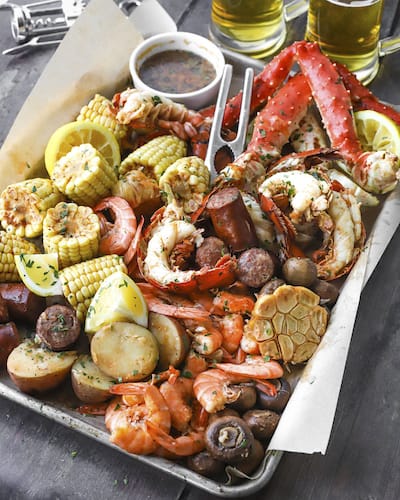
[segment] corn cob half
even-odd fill
[[[123,261],[122,257],[115,255],[106,255],[67,267],[61,270],[59,274],[64,296],[76,311],[78,319],[83,323],[85,321],[86,315],[92,299],[104,279],[115,272],[120,271],[127,273],[127,269]]]
[[[40,250],[32,243],[17,235],[7,233],[3,231],[0,231],[0,282],[16,282],[21,281],[19,274],[15,265],[15,262],[14,255],[40,253]]]
[[[0,217],[2,227],[8,232],[22,237],[33,238],[41,235],[43,227],[43,221],[48,208],[54,207],[57,203],[64,200],[64,196],[50,179],[40,178],[36,178],[9,185],[0,195]]]
[[[59,262],[60,269],[98,256],[100,237],[100,224],[97,216],[90,207],[80,206],[74,203],[69,203],[63,202],[58,204],[53,208],[48,210],[43,225],[43,242],[44,248],[47,253],[57,253]]]
[[[96,94],[92,100],[80,110],[80,112],[76,120],[79,121],[89,121],[106,127],[113,132],[119,142],[121,142],[127,135],[128,131],[128,127],[118,122],[115,115],[112,111],[112,104],[110,100],[100,94]]]
[[[157,182],[168,166],[175,162],[178,159],[186,155],[186,143],[181,139],[172,135],[166,135],[164,136],[156,137],[134,151],[123,160],[119,168],[119,174],[122,175],[130,170],[137,169],[143,170],[145,174],[157,180]]]
[[[101,153],[89,144],[82,144],[72,148],[70,152],[57,161],[52,174],[52,178],[58,189],[74,202],[80,205],[93,206],[101,199],[109,195],[113,185],[117,180],[117,174],[115,168],[109,165]]]
[[[159,182],[159,186],[165,198],[166,195],[168,202],[173,201],[169,198],[174,198],[183,205],[183,208],[186,213],[192,213],[199,207],[205,195],[209,192],[210,178],[209,170],[202,159],[196,156],[180,158],[167,168],[161,177]]]

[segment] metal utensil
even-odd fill
[[[10,48],[3,51],[2,52],[3,55],[12,55],[26,51],[29,48],[36,47],[40,47],[57,45],[61,42],[60,38],[51,39],[50,40],[48,36],[45,35],[41,36],[36,36],[32,38],[24,43]]]
[[[205,162],[210,172],[212,182],[218,174],[215,164],[215,160],[218,152],[223,148],[229,148],[234,160],[237,156],[243,152],[246,137],[250,111],[250,105],[254,72],[252,68],[247,68],[245,72],[243,91],[239,120],[236,138],[232,141],[226,141],[222,138],[220,133],[222,124],[225,107],[232,78],[232,65],[227,64],[224,68],[221,84],[216,104]]]

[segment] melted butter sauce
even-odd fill
[[[215,78],[216,74],[215,70],[211,63],[202,57],[191,52],[180,50],[170,50],[155,54],[144,61],[139,70],[139,74],[143,82],[147,85],[162,92],[172,93],[176,94],[192,92],[200,89],[206,86]]]

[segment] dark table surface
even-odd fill
[[[325,456],[286,453],[269,483],[250,499],[287,499],[394,500],[400,498],[400,302],[399,298],[400,274],[398,255],[400,247],[400,232],[397,231],[363,292],[348,358],[330,442]],[[161,499],[206,499],[214,496],[138,462],[134,459],[56,423],[4,398],[0,398],[0,499]],[[52,54],[54,49],[43,49],[16,56],[0,56],[0,144],[3,141],[16,115]],[[182,30],[207,35],[211,0],[159,0]],[[385,57],[376,80],[369,86],[381,99],[394,103],[400,103],[400,53]],[[382,31],[383,37],[396,33],[398,21],[397,1],[386,0]],[[0,51],[13,45],[8,12],[0,12]],[[303,37],[305,20],[305,14],[289,25],[287,43]]]

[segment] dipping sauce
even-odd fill
[[[142,64],[139,71],[139,75],[143,82],[150,87],[158,90],[162,92],[178,94],[192,92],[201,89],[213,81],[216,76],[216,72],[212,64],[202,57],[189,51],[179,50],[169,50],[152,55],[146,60]]]

